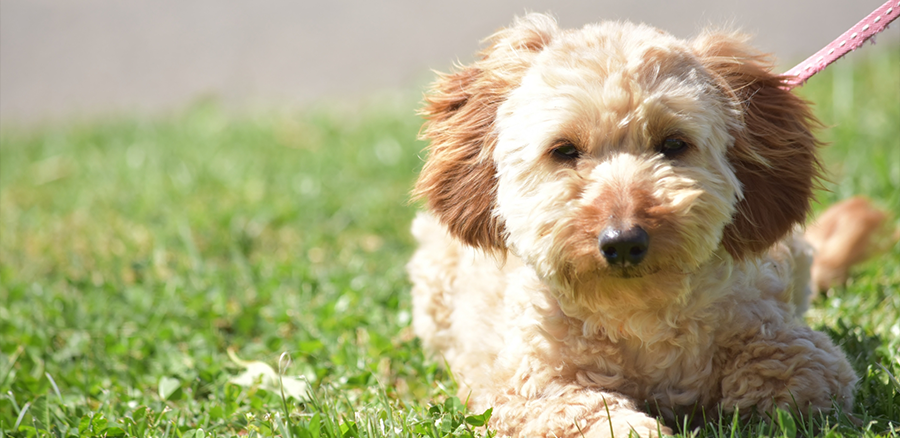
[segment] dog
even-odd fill
[[[446,363],[460,385],[460,395],[474,412],[492,408],[490,426],[502,436],[616,437],[672,434],[669,425],[686,416],[710,419],[720,415],[771,414],[776,407],[803,413],[851,410],[857,378],[844,353],[824,334],[810,329],[800,318],[807,305],[812,250],[798,230],[807,215],[820,172],[814,129],[819,126],[806,102],[786,90],[784,78],[772,73],[769,58],[749,46],[747,36],[730,32],[709,32],[685,41],[646,25],[607,22],[564,31],[547,15],[529,14],[491,36],[479,59],[437,79],[425,98],[423,138],[429,140],[428,155],[414,189],[414,197],[425,201],[426,210],[415,218],[411,230],[419,245],[407,268],[413,285],[413,329],[427,350]]]

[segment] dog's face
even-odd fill
[[[689,272],[708,259],[719,246],[725,226],[730,222],[742,190],[726,156],[734,141],[730,133],[738,124],[740,115],[693,54],[675,40],[646,27],[609,24],[558,37],[538,55],[520,83],[499,108],[495,125],[497,140],[493,155],[497,171],[496,215],[504,222],[509,247],[547,278],[562,275],[568,282],[593,277],[638,278],[668,271]]]
[[[645,283],[660,284],[660,276],[676,278],[692,272],[714,256],[746,257],[766,249],[805,216],[816,171],[815,142],[808,128],[812,120],[804,103],[780,88],[779,78],[768,73],[760,59],[735,35],[709,35],[692,42],[682,41],[645,26],[606,23],[573,31],[559,31],[551,19],[533,14],[495,35],[481,62],[439,80],[424,112],[430,119],[424,136],[432,140],[431,151],[416,190],[456,237],[472,245],[493,250],[510,250],[525,260],[544,279],[570,289],[635,286]]]

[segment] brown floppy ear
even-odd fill
[[[728,154],[728,159],[742,185],[743,197],[738,204],[733,220],[724,231],[723,244],[732,256],[739,259],[765,250],[805,220],[820,174],[820,166],[816,154],[818,143],[811,131],[821,125],[813,115],[807,102],[787,91],[783,77],[771,73],[772,65],[768,57],[752,49],[747,43],[747,37],[739,34],[706,34],[694,41],[694,49],[707,69],[738,108],[742,119],[732,133],[736,141]]]
[[[517,20],[512,27],[501,30],[488,38],[489,46],[479,54],[481,59],[452,73],[440,75],[425,98],[425,104],[420,112],[427,120],[423,127],[421,138],[430,141],[428,158],[420,174],[413,193],[414,199],[425,199],[428,207],[455,237],[472,246],[488,250],[505,250],[503,223],[493,213],[496,202],[496,169],[492,157],[496,139],[493,127],[498,108],[512,90],[517,87],[536,54],[549,42],[557,27],[554,19],[540,14],[530,14]]]

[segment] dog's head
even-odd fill
[[[431,140],[429,155],[414,191],[455,236],[470,245],[488,250],[511,251],[533,266],[542,277],[568,283],[594,279],[631,281],[652,276],[693,272],[716,254],[742,259],[763,252],[805,218],[817,174],[816,142],[809,129],[816,124],[805,102],[782,88],[782,79],[771,73],[766,58],[750,48],[740,34],[708,33],[692,41],[683,41],[647,26],[608,22],[571,31],[559,30],[552,18],[532,13],[492,36],[479,61],[439,78],[426,98],[424,138]]]

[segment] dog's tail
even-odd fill
[[[831,206],[807,227],[804,237],[814,250],[813,263],[811,269],[811,287],[814,294],[845,283],[851,266],[889,249],[900,239],[900,228],[896,228],[889,214],[873,206],[870,201],[862,197],[854,197]]]

